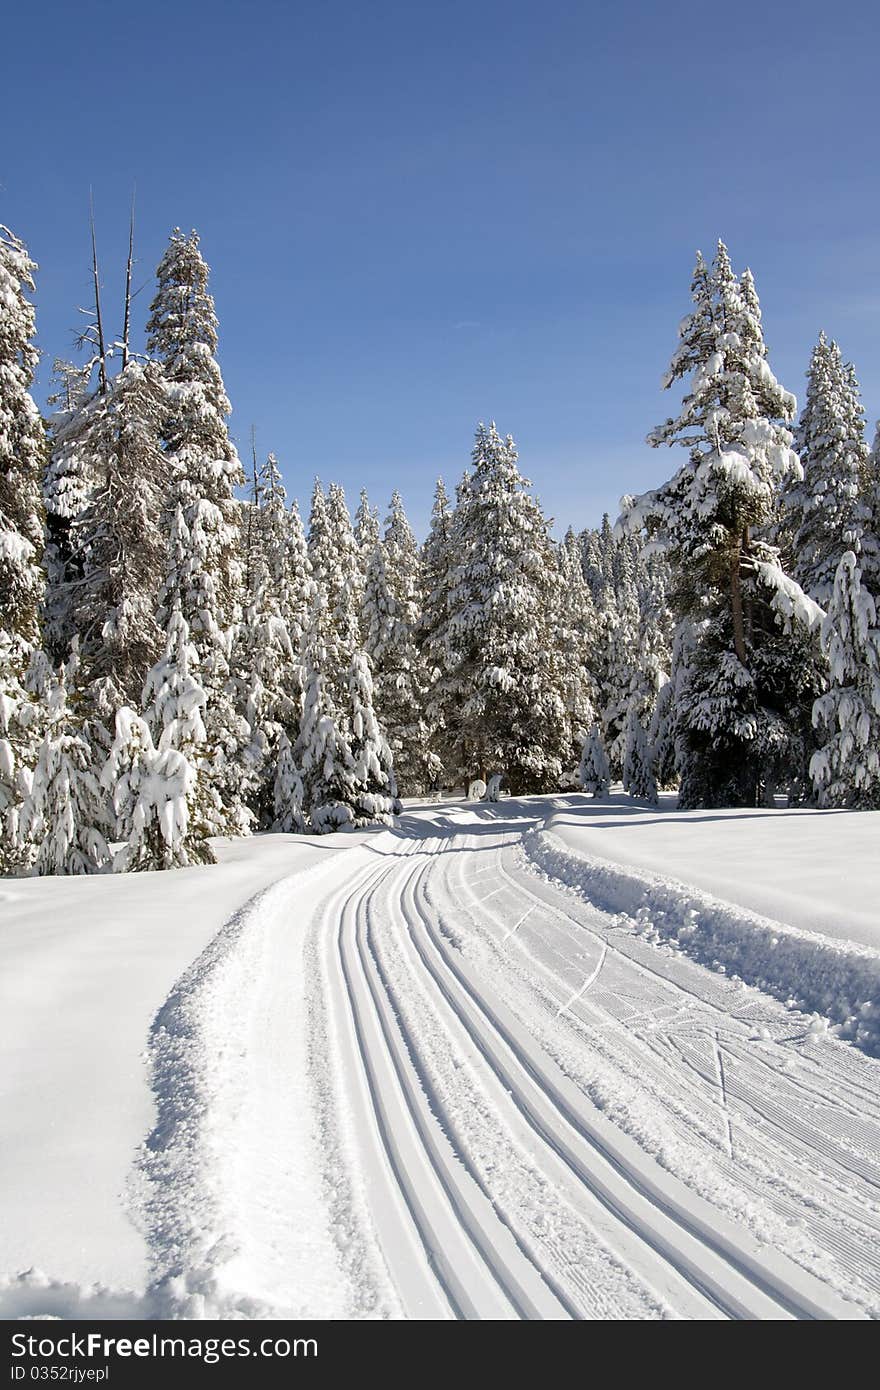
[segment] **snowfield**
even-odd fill
[[[841,813],[668,814],[573,796],[484,804],[453,803],[409,809],[393,832],[322,837],[264,836],[227,845],[219,868],[78,880],[2,881],[2,1158],[0,1162],[0,1316],[571,1319],[874,1318],[880,1311],[880,1062],[875,1058],[880,961],[871,933],[877,856],[863,857],[878,817]]]

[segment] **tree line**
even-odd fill
[[[877,460],[867,449],[857,380],[835,344],[820,336],[810,367],[806,406],[794,431],[795,402],[770,372],[752,275],[735,275],[723,244],[710,268],[699,258],[693,281],[694,312],[684,321],[667,383],[687,382],[681,410],[651,435],[652,444],[685,444],[688,460],[662,488],[624,502],[620,521],[556,540],[508,437],[482,423],[453,500],[438,481],[429,536],[419,545],[395,490],[383,522],[364,491],[352,518],[342,487],[315,482],[305,524],[295,501],[288,504],[278,459],[251,454],[247,476],[229,429],[230,407],[217,359],[218,323],[198,236],[174,230],[158,270],[142,355],[130,350],[130,293],[120,342],[106,345],[97,268],[85,363],[56,362],[52,412],[44,421],[30,396],[36,363],[33,265],[22,242],[4,227],[0,236],[0,863],[3,873],[64,873],[161,868],[211,861],[211,837],[266,829],[319,831],[393,821],[401,800],[478,779],[518,795],[578,786],[599,796],[619,777],[633,796],[655,802],[658,787],[679,787],[680,805],[754,805],[783,793],[795,802],[867,806],[880,801],[880,645],[873,596],[878,591]]]

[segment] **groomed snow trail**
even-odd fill
[[[345,1210],[343,1249],[355,1245],[384,1295],[384,1315],[433,1319],[856,1318],[880,1314],[880,1105],[877,1062],[811,1027],[805,1017],[638,934],[533,869],[522,852],[524,834],[541,819],[536,802],[422,814],[345,856],[346,878],[315,907],[306,957],[321,977],[312,1010],[312,1081],[331,1141],[326,1181]]]

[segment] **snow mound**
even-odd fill
[[[622,926],[659,943],[667,943],[699,962],[777,997],[790,1006],[827,1020],[838,1036],[847,1038],[872,1055],[880,1055],[880,951],[795,928],[723,901],[675,879],[578,854],[548,828],[534,828],[524,836],[524,849],[529,867],[575,891],[603,911],[618,915]]]

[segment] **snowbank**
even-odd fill
[[[240,906],[277,880],[330,859],[360,836],[331,836],[311,841],[300,836],[274,835],[218,844],[219,865],[171,872],[77,878],[0,879],[0,1107],[5,1118],[0,1170],[0,1317],[43,1312],[63,1316],[135,1316],[148,1278],[147,1244],[131,1213],[130,1178],[140,1146],[157,1121],[144,1052],[154,1018],[180,976]]]
[[[663,794],[659,808],[650,808],[618,793],[605,802],[577,796],[556,799],[548,829],[578,853],[673,876],[718,897],[799,929],[880,949],[880,812],[821,811],[806,809],[721,810],[677,812],[673,795]]]
[[[804,1011],[818,1014],[870,1053],[880,1054],[880,951],[773,920],[668,876],[629,864],[624,867],[594,855],[595,836],[579,824],[579,805],[551,815],[545,828],[535,828],[524,837],[525,854],[533,867],[585,896],[601,910],[621,915],[621,924],[653,941],[670,943],[694,959],[763,990]],[[720,859],[730,826],[715,827],[713,852],[699,856],[699,846],[692,846],[700,877],[722,886],[723,876],[715,875],[711,859]],[[629,834],[614,846],[618,854],[636,855],[638,851],[630,848],[639,837]],[[780,860],[783,854],[775,830],[772,836],[761,830]],[[657,853],[657,841],[642,854]],[[818,1018],[813,1026],[822,1030],[826,1025]],[[601,842],[610,846],[611,836]]]

